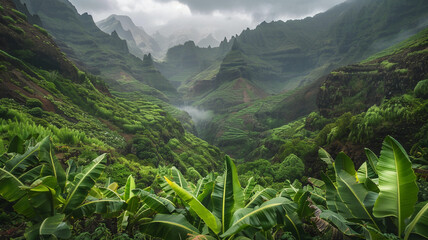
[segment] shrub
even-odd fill
[[[35,24],[33,24],[33,28],[34,27],[40,31],[43,35],[48,36],[49,34],[47,30]]]
[[[28,100],[27,98],[26,105],[26,106],[30,108],[34,108],[39,107],[40,109],[43,105],[42,102],[38,99],[33,98],[29,98]]]
[[[302,177],[303,176],[305,167],[303,162],[300,158],[293,154],[289,154],[280,165],[278,170],[276,170],[275,175],[276,180],[279,181],[284,181],[288,178],[291,182]]]
[[[16,24],[16,22],[12,17],[8,16],[2,16],[2,19],[12,24]]]
[[[428,98],[428,79],[426,79],[418,82],[418,83],[414,89],[415,94],[417,97],[424,98]]]
[[[12,9],[12,13],[13,12],[20,18],[26,21],[27,21],[27,16],[23,13],[15,9]]]
[[[27,112],[30,114],[36,117],[42,117],[43,115],[43,110],[39,107],[35,107],[31,109]]]
[[[10,24],[8,24],[8,27],[14,31],[19,34],[25,34],[25,31],[21,28],[17,26]]]

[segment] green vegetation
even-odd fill
[[[27,21],[27,16],[23,13],[15,9],[12,9],[12,12],[17,15],[20,19]]]
[[[2,19],[12,24],[16,24],[16,22],[12,17],[4,15],[3,17],[2,15]]]
[[[0,22],[1,38],[8,43],[0,47],[0,233],[1,238],[54,239],[267,239],[410,239],[427,238],[428,201],[428,83],[426,69],[428,34],[427,30],[363,63],[340,67],[324,78],[311,82],[340,65],[365,58],[379,47],[393,44],[388,40],[402,29],[410,29],[427,15],[427,6],[423,0],[408,4],[398,0],[392,0],[386,5],[364,0],[358,6],[348,2],[315,17],[297,21],[263,23],[253,30],[247,30],[216,48],[198,48],[192,41],[170,49],[164,63],[155,63],[149,53],[141,61],[129,54],[126,43],[115,34],[108,36],[97,29],[88,15],[78,15],[65,1],[43,0],[44,7],[36,7],[37,1],[27,1],[30,10],[38,14],[46,30],[33,23],[31,14],[27,23],[21,13],[9,7],[1,10],[3,16]],[[212,109],[212,119],[195,127],[189,115],[173,106],[183,100],[158,69],[173,82],[194,106]],[[80,70],[67,57],[84,66],[87,72]],[[215,144],[235,158],[230,158],[208,142]],[[397,8],[403,11],[392,21],[384,21],[395,15]],[[65,47],[67,56],[55,46]],[[198,132],[207,142],[193,135]],[[380,157],[363,146],[370,146]]]
[[[14,31],[19,34],[25,34],[25,31],[20,27],[12,24],[8,24],[8,27]]]
[[[403,147],[394,139],[388,136],[384,140],[380,157],[366,148],[367,159],[357,171],[351,159],[342,152],[334,159],[325,151],[320,149],[320,158],[330,166],[322,175],[322,179],[308,178],[308,185],[304,186],[297,179],[292,183],[287,179],[280,190],[258,186],[251,177],[243,188],[241,186],[236,166],[230,158],[225,157],[224,174],[209,173],[205,178],[198,175],[196,184],[187,181],[177,168],[159,168],[153,187],[138,186],[131,174],[123,185],[112,181],[104,172],[107,161],[107,154],[97,156],[85,166],[78,167],[75,161],[68,160],[66,170],[56,158],[49,138],[45,138],[36,144],[29,142],[15,141],[10,144],[7,151],[2,150],[4,161],[0,163],[0,197],[14,205],[13,209],[27,224],[18,226],[16,234],[24,234],[27,239],[36,239],[48,237],[67,239],[73,236],[77,239],[97,238],[101,236],[112,239],[182,239],[189,236],[200,239],[251,239],[263,237],[267,239],[280,239],[286,237],[294,239],[325,238],[332,235],[355,239],[376,237],[381,239],[427,237],[426,227],[428,215],[428,203],[418,201],[419,189],[411,162]],[[284,162],[288,164],[299,161],[296,156],[289,156]],[[96,231],[90,231],[91,221],[97,217]],[[2,214],[7,216],[14,213],[2,210]],[[7,222],[11,226],[17,223]]]
[[[418,97],[425,98],[425,99],[428,98],[428,79],[423,80],[419,81],[414,90],[416,96]]]
[[[49,35],[48,31],[45,29],[35,24],[33,24],[34,27],[38,29],[41,33],[47,36]]]

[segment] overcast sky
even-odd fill
[[[346,0],[69,0],[76,6],[77,10],[81,13],[87,12],[93,16],[95,21],[101,20],[112,14],[118,14],[130,16],[138,26],[142,26],[147,32],[151,34],[158,31],[165,35],[178,31],[186,32],[189,29],[195,29],[203,35],[213,33],[218,40],[222,40],[226,36],[228,39],[232,35],[238,34],[247,27],[253,28],[263,21],[298,19],[324,11],[337,4]]]

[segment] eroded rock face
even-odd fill
[[[423,44],[393,55],[387,56],[368,62],[361,64],[347,66],[336,70],[329,74],[320,89],[317,99],[317,105],[322,115],[328,117],[339,116],[345,112],[359,113],[366,110],[374,104],[380,104],[383,99],[403,94],[413,90],[419,81],[428,78],[428,52],[424,51],[428,44]]]

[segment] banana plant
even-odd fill
[[[393,138],[389,136],[384,139],[379,159],[372,151],[366,149],[367,161],[356,171],[351,159],[343,153],[339,154],[333,164],[335,172],[336,182],[324,173],[323,178],[326,185],[327,212],[319,216],[334,225],[345,234],[351,236],[359,235],[368,239],[384,239],[383,231],[392,227],[387,225],[394,221],[394,228],[398,230],[394,232],[398,237],[408,239],[411,234],[417,234],[427,238],[426,224],[428,213],[428,205],[424,203],[418,204],[415,212],[415,205],[417,201],[418,188],[416,184],[416,176],[412,168],[411,162],[404,148]],[[342,217],[347,222],[334,220]],[[347,226],[342,224],[353,222]]]
[[[47,137],[33,146],[28,146],[24,153],[13,153],[0,170],[0,196],[6,200],[14,203],[13,207],[16,212],[28,218],[32,224],[27,230],[25,235],[27,239],[37,239],[52,236],[58,238],[67,238],[71,236],[70,227],[68,223],[69,219],[89,216],[95,213],[107,215],[119,212],[127,204],[107,189],[101,189],[95,186],[96,181],[101,175],[105,167],[106,155],[104,154],[96,158],[86,167],[77,168],[71,160],[66,172],[55,157],[50,139]]]
[[[212,206],[202,204],[205,199],[201,199],[182,187],[177,183],[165,177],[165,180],[173,190],[177,196],[181,198],[186,205],[188,209],[200,218],[204,224],[209,230],[202,233],[212,237],[224,239],[237,239],[245,236],[250,237],[254,234],[255,229],[266,233],[277,226],[279,228],[291,224],[297,225],[290,216],[296,212],[297,204],[285,197],[277,196],[277,192],[272,189],[263,189],[253,194],[251,198],[247,200],[245,196],[251,195],[255,185],[250,180],[246,189],[242,188],[239,182],[236,167],[232,160],[226,156],[224,174],[216,178],[213,189],[210,184],[204,189],[209,189],[210,193],[206,194],[205,198],[210,198]],[[195,235],[194,229],[188,229],[188,233]],[[268,234],[272,237],[272,233]]]

